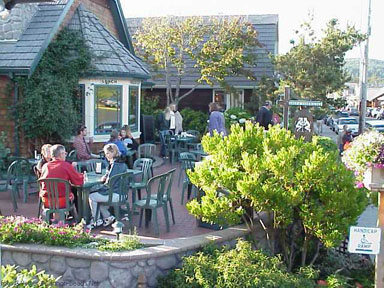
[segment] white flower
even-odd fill
[[[230,114],[230,118],[233,119],[237,119],[237,116],[232,114],[231,116]]]
[[[238,122],[241,124],[245,123],[246,121],[246,119],[245,118],[241,118],[241,120],[240,118]]]

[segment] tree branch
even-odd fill
[[[179,101],[180,101],[189,95],[194,92],[194,91],[200,84],[201,83],[196,83],[193,88],[181,96],[179,97]]]

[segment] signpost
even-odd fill
[[[314,128],[313,122],[313,118],[311,114],[308,110],[300,110],[296,112],[294,120],[294,133],[296,137],[297,138],[304,137],[304,138],[306,142],[310,142],[312,139]]]
[[[288,129],[289,108],[289,106],[313,107],[322,107],[323,104],[322,101],[315,100],[299,99],[290,99],[290,97],[291,91],[289,86],[285,86],[284,96],[284,100],[279,100],[278,103],[279,104],[283,106],[283,128]],[[313,123],[312,124],[311,132],[312,130],[313,132]],[[312,123],[313,121],[313,117],[312,119]]]
[[[376,255],[380,253],[380,249],[381,229],[379,228],[363,227],[351,226],[350,229],[349,239],[348,246],[348,251],[351,253],[365,254],[369,254]]]

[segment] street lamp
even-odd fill
[[[118,221],[117,221],[111,226],[114,228],[113,232],[115,233],[117,238],[116,238],[118,242],[120,239],[120,234],[122,233],[124,225],[122,222]]]

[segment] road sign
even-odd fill
[[[375,255],[379,254],[380,250],[380,246],[381,230],[380,228],[360,227],[355,226],[351,226],[350,229],[348,248],[349,253],[367,254],[371,254]]]
[[[306,106],[321,107],[323,105],[322,101],[310,100],[300,99],[302,100],[296,100],[292,99],[288,101],[290,107],[291,106]]]

